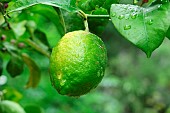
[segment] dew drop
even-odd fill
[[[136,13],[132,13],[131,16],[132,19],[134,19],[138,16],[137,15]]]
[[[126,15],[125,18],[126,20],[129,19],[129,15]]]
[[[113,17],[117,16],[116,15],[116,13],[114,12],[110,15]]]
[[[131,25],[125,25],[124,28],[124,30],[128,30],[131,29]]]
[[[97,73],[98,78],[99,77],[100,77],[101,74],[99,70]]]
[[[154,24],[153,23],[153,20],[151,18],[147,23],[150,25]]]
[[[60,80],[62,77],[62,73],[60,72],[57,73],[57,78]]]
[[[158,10],[162,9],[162,5],[159,5],[158,8]]]
[[[120,15],[119,14],[118,19],[123,19],[124,17],[124,15]]]
[[[65,84],[66,80],[61,80],[60,83],[61,87],[62,86]]]

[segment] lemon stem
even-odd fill
[[[110,15],[96,15],[86,14],[88,18],[110,18]]]
[[[85,31],[89,32],[88,22],[87,18],[87,14],[86,14],[82,11],[80,10],[78,13],[84,20]]]

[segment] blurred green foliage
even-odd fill
[[[169,60],[170,56],[169,47],[170,49],[170,43],[167,38],[152,56],[149,60],[144,54],[121,36],[108,19],[102,19],[90,18],[88,19],[90,32],[92,32],[101,37],[103,41],[104,41],[108,51],[108,65],[106,69],[105,75],[102,81],[97,88],[93,90],[89,93],[79,98],[73,98],[60,95],[57,92],[52,86],[50,82],[49,71],[49,57],[51,50],[60,39],[66,32],[72,31],[80,29],[84,29],[83,20],[77,12],[67,13],[64,9],[62,13],[57,8],[40,4],[30,7],[18,12],[10,13],[11,18],[8,18],[11,28],[10,30],[6,24],[3,24],[5,21],[2,14],[0,13],[0,75],[0,98],[3,91],[3,97],[2,99],[14,101],[18,103],[25,109],[26,113],[170,113],[170,82],[169,84],[170,76],[170,69],[169,71],[170,64]],[[77,5],[87,13],[95,15],[99,15],[100,14],[105,15],[109,13],[109,8],[112,3],[116,3],[120,0],[108,0],[104,3],[96,0],[89,0],[83,5],[81,1],[86,1],[84,0],[77,0]],[[6,68],[13,55],[22,59],[23,61],[22,72],[19,76],[12,78],[13,71],[7,72]],[[30,87],[39,84],[36,88],[28,88],[28,83]],[[23,58],[23,53],[25,53],[28,59]],[[72,5],[76,0],[70,0]],[[166,35],[169,39],[169,30]],[[130,2],[133,0],[128,0],[125,2]],[[91,7],[86,7],[90,3]],[[24,2],[28,5],[29,5],[29,2]],[[122,4],[125,0],[121,0]],[[65,10],[69,7],[65,6]],[[2,38],[5,34],[6,38]],[[5,83],[6,79],[7,76],[7,83]],[[99,2],[99,5],[95,4]],[[55,0],[58,1],[62,0]]]

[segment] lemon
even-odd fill
[[[104,75],[105,67],[106,67],[107,55],[106,49],[104,44],[102,40],[97,36],[89,32],[83,31],[79,30],[81,31],[76,31],[70,32],[66,34],[65,35],[53,49],[52,52],[50,59],[50,75],[52,84],[57,91],[61,94],[63,95],[74,96],[80,96],[89,92],[90,90],[95,88],[101,81]]]
[[[2,101],[0,101],[0,113],[26,113],[22,107],[17,103],[12,101],[6,100]]]

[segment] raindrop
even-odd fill
[[[65,84],[66,80],[61,80],[60,83],[61,87],[62,86]]]
[[[60,79],[62,78],[62,73],[60,72],[58,73],[57,74],[57,78]]]
[[[136,13],[132,13],[131,16],[132,19],[134,19],[138,16],[137,15]]]
[[[110,15],[113,17],[117,16],[116,15],[116,13],[114,12]]]
[[[150,25],[154,24],[153,23],[153,20],[151,18],[147,23]]]
[[[126,20],[129,19],[129,15],[126,15],[125,18]]]
[[[99,70],[97,73],[98,78],[99,77],[100,77],[101,74]]]
[[[128,30],[131,29],[131,25],[125,25],[124,28],[124,30]]]
[[[118,19],[123,19],[124,17],[124,15],[120,15],[119,14]]]
[[[162,5],[159,5],[158,8],[159,10],[162,9]]]

